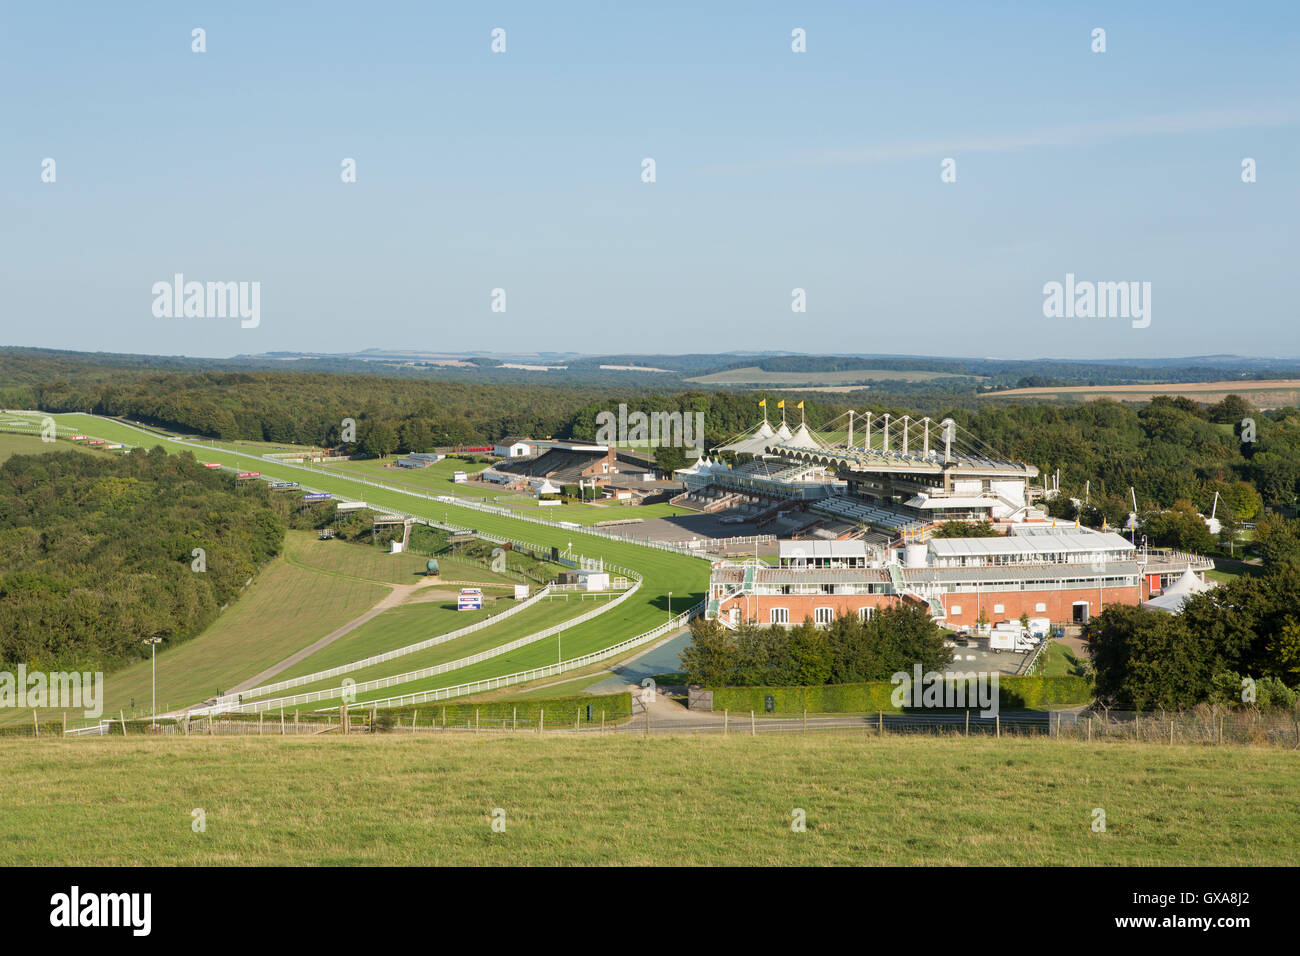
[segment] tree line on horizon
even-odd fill
[[[751,429],[762,417],[757,401],[767,396],[769,421],[777,421],[776,401],[787,397],[787,421],[797,424],[793,393],[623,390],[542,385],[528,386],[430,382],[369,376],[272,372],[153,372],[122,380],[92,370],[46,382],[0,378],[0,405],[58,412],[92,412],[214,438],[335,447],[356,455],[377,457],[436,448],[484,445],[508,435],[592,440],[597,435],[596,415],[625,403],[630,411],[704,413],[706,448],[714,448]],[[1197,513],[1208,514],[1216,490],[1228,528],[1261,518],[1266,510],[1294,509],[1300,497],[1300,408],[1258,411],[1233,394],[1210,406],[1182,398],[1160,397],[1140,406],[1103,399],[1072,405],[1035,404],[961,407],[948,395],[935,404],[907,407],[876,396],[860,412],[951,418],[993,454],[1033,464],[1048,473],[1060,470],[1062,496],[1048,505],[1052,516],[1093,526],[1121,527],[1132,509],[1129,490],[1132,486],[1152,542],[1193,549],[1207,545]],[[840,418],[850,406],[809,397],[802,412],[814,429]],[[654,454],[660,467],[668,471],[687,462],[683,448],[661,448]],[[356,421],[355,442],[343,443],[345,418]]]

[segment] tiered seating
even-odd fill
[[[703,511],[711,511],[726,507],[730,501],[738,499],[737,493],[726,489],[709,486],[699,490],[685,493],[674,498],[671,503]]]
[[[839,496],[832,496],[812,504],[811,509],[827,516],[899,530],[914,523],[916,518],[873,505],[858,499]]]

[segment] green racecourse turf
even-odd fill
[[[0,463],[16,454],[39,454],[51,452],[58,452],[74,449],[87,453],[109,455],[113,452],[98,452],[79,443],[64,441],[48,443],[33,435],[0,432]],[[6,420],[8,416],[0,415],[0,420]]]
[[[375,547],[333,539],[322,541],[316,533],[291,533],[286,556],[291,562],[323,572],[393,584],[416,584],[425,578],[427,556],[411,552],[393,555]],[[494,588],[513,593],[514,581],[471,562],[450,558],[439,557],[439,582],[428,586],[436,591],[443,582],[448,587],[459,587],[448,582],[464,581],[490,589]]]
[[[449,605],[423,602],[386,611],[342,639],[277,676],[276,681],[319,671],[412,644],[482,620],[489,615],[456,611],[454,602]],[[543,600],[491,627],[420,651],[346,674],[358,683],[439,664],[475,654],[548,628],[600,606],[591,602]],[[339,687],[340,677],[292,689],[285,693],[296,694]],[[491,612],[498,614],[507,609],[510,602],[498,602]],[[555,652],[556,640],[552,638],[544,642]]]
[[[26,739],[0,742],[6,780],[0,792],[0,865],[280,865],[284,864],[679,865],[1296,865],[1300,840],[1300,795],[1295,786],[1298,755],[1281,749],[1078,742],[1031,738],[874,737],[862,735],[643,737],[621,733],[601,736],[459,735],[316,737]],[[1091,831],[1094,807],[1106,810],[1106,832]],[[791,832],[793,809],[806,812],[806,833]],[[505,810],[506,832],[492,832],[493,809]],[[206,832],[191,831],[193,809],[205,811]]]
[[[521,692],[511,693],[509,689],[492,693],[492,699],[503,698],[523,700],[542,699],[581,695],[589,688],[606,680],[613,676],[609,671],[592,674],[555,684],[555,678],[550,678],[543,682],[543,686]],[[478,696],[463,697],[463,701],[469,702],[476,700]]]
[[[503,494],[502,489],[497,485],[472,482],[458,484],[453,481],[453,473],[458,470],[473,475],[487,469],[487,465],[471,463],[461,459],[448,458],[421,469],[385,468],[385,464],[391,464],[396,457],[382,461],[373,459],[328,462],[328,468],[343,473],[359,474],[399,486],[410,486],[413,490],[430,491],[439,494],[461,493],[475,498],[490,497]]]
[[[378,507],[393,508],[436,520],[444,519],[487,533],[565,549],[571,541],[575,550],[589,557],[599,557],[636,570],[644,576],[644,584],[634,597],[608,613],[564,633],[563,648],[566,659],[591,653],[641,633],[668,619],[668,591],[672,591],[673,608],[683,610],[705,597],[709,567],[703,560],[585,534],[579,530],[554,528],[433,501],[411,494],[375,488],[342,476],[275,464],[252,455],[241,456],[224,447],[218,456],[204,455],[202,451],[109,420],[82,414],[54,415],[59,424],[106,439],[149,448],[157,444],[172,452],[189,452],[205,460],[220,459],[225,464],[242,466],[272,478],[295,481],[349,498],[360,498]],[[433,680],[433,686],[445,686],[509,673],[554,662],[553,649],[542,642]]]
[[[690,509],[678,507],[665,502],[646,505],[564,505],[557,507],[542,507],[532,503],[512,505],[513,509],[529,516],[551,521],[567,521],[592,526],[598,522],[626,520],[639,518],[645,520],[654,518],[693,514],[697,513]],[[615,526],[608,529],[615,533],[626,534],[628,529]],[[682,538],[693,537],[692,533],[682,530]]]
[[[329,470],[344,474],[359,474],[400,487],[408,486],[414,491],[441,494],[458,494],[479,499],[485,503],[518,511],[526,515],[550,521],[570,521],[581,524],[636,518],[646,519],[696,513],[664,502],[649,505],[595,504],[566,504],[549,507],[539,506],[533,496],[509,492],[494,484],[473,482],[458,484],[451,479],[455,470],[483,471],[484,465],[466,465],[465,461],[446,459],[424,469],[385,468],[382,462],[374,460],[342,461],[328,463]]]

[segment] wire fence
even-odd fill
[[[502,713],[504,701],[484,705],[487,714],[462,703],[451,717],[444,706],[390,714],[376,707],[348,711],[263,713],[256,715],[222,714],[204,717],[129,720],[103,719],[97,725],[60,732],[57,725],[41,724],[40,737],[273,736],[375,733],[419,735],[460,734],[738,736],[823,734],[875,737],[914,735],[991,739],[1031,737],[1083,743],[1140,743],[1148,745],[1259,746],[1300,749],[1300,713],[1202,708],[1187,712],[1080,711],[1010,712],[982,717],[979,711],[837,714],[763,715],[750,712],[691,712],[648,708],[634,693],[632,717],[594,705],[567,712]],[[34,727],[7,729],[5,736],[34,736]]]

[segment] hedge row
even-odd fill
[[[896,685],[881,680],[877,682],[815,686],[729,687],[712,689],[714,710],[764,713],[766,696],[774,697],[774,712],[799,713],[805,710],[815,713],[898,711],[891,699]],[[1076,676],[999,676],[999,709],[1038,709],[1051,706],[1091,703],[1094,689],[1086,679]]]
[[[413,715],[418,712],[418,726],[441,725],[445,721],[449,724],[474,721],[476,714],[481,721],[492,721],[517,719],[521,725],[535,724],[542,711],[547,725],[552,722],[571,723],[576,719],[587,722],[587,707],[591,707],[591,723],[600,723],[603,713],[606,720],[622,719],[632,714],[632,697],[630,691],[607,695],[582,695],[554,698],[518,700],[505,699],[478,702],[466,701],[445,704],[436,702],[383,709],[380,713],[392,715],[408,726]],[[363,703],[353,711],[355,720],[358,711],[369,714]]]
[[[7,725],[0,728],[0,737],[35,737],[35,724],[30,722]],[[40,725],[40,737],[59,738],[63,736],[63,725],[61,721],[42,721]]]

